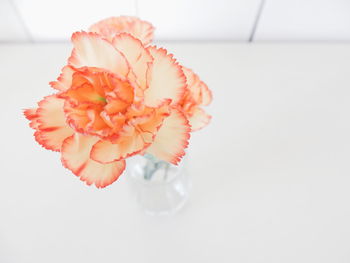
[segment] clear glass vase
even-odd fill
[[[131,185],[135,193],[138,203],[145,212],[155,215],[168,215],[176,212],[183,207],[187,200],[189,195],[190,185],[190,181],[186,169],[184,160],[177,166],[158,159],[151,155],[147,154],[144,156],[139,156],[133,159],[131,163],[129,163],[128,176]]]

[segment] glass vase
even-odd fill
[[[182,160],[177,166],[158,159],[151,155],[147,154],[133,159],[129,167],[130,167],[128,177],[137,199],[137,201],[143,210],[149,214],[156,215],[166,215],[173,214],[182,208],[188,199],[190,187],[190,182],[185,165],[187,160]]]

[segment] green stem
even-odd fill
[[[164,179],[166,182],[168,175],[168,171],[170,167],[170,164],[164,161],[159,160],[153,156],[149,154],[147,154],[144,156],[147,160],[146,164],[144,168],[145,173],[144,174],[144,179],[147,180],[151,180],[153,176],[159,168],[160,169],[164,169]]]

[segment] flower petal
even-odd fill
[[[125,125],[118,135],[119,135],[118,139],[114,140],[112,142],[105,140],[101,140],[94,145],[92,149],[90,157],[94,160],[101,163],[110,163],[114,161],[118,161],[134,155],[139,153],[143,150],[150,145],[150,141],[148,134],[152,135],[148,132],[139,132],[134,126],[129,124],[130,125]]]
[[[149,22],[143,21],[136,17],[124,16],[118,17],[113,17],[105,19],[91,26],[89,30],[93,32],[96,32],[102,35],[111,41],[114,37],[116,35],[123,32],[130,34],[141,41],[144,45],[149,44],[152,40],[153,36],[154,28]]]
[[[190,117],[189,118],[189,122],[191,126],[191,130],[194,131],[200,130],[201,129],[207,125],[210,121],[211,120],[211,116],[205,113],[206,112],[202,109],[197,107],[194,111],[192,116]]]
[[[33,129],[38,129],[39,124],[38,121],[38,115],[36,114],[37,108],[31,108],[33,109],[28,109],[24,110],[24,114],[26,118],[30,121],[30,127]]]
[[[57,90],[61,91],[65,91],[69,89],[71,85],[72,81],[72,76],[75,71],[74,70],[71,66],[66,66],[62,68],[62,72],[58,78],[57,81],[54,81],[50,82],[51,87]]]
[[[190,137],[190,126],[187,119],[181,111],[173,107],[170,116],[165,119],[156,136],[154,141],[151,145],[146,152],[153,155],[162,160],[175,164],[177,164],[185,154],[184,150],[188,145],[188,141]]]
[[[36,113],[38,117],[39,124],[40,122],[39,128],[42,129],[50,128],[58,126],[66,126],[65,116],[64,113],[63,108],[65,100],[57,97],[56,95],[52,95],[46,97],[41,101],[38,103],[39,107],[36,112]]]
[[[114,47],[118,50],[125,56],[128,61],[131,68],[135,75],[137,82],[142,89],[145,90],[147,86],[146,79],[146,74],[148,67],[149,63],[153,62],[153,58],[148,51],[144,47],[140,41],[129,34],[123,33],[117,36],[113,39],[113,43]]]
[[[197,74],[196,74],[190,69],[183,67],[182,68],[184,73],[186,77],[187,82],[187,86],[192,98],[195,100],[198,105],[201,105],[206,106],[210,104],[212,100],[212,94],[207,85],[202,81],[200,79]]]
[[[130,156],[137,154],[147,146],[140,135],[141,134],[135,134],[134,136],[124,137],[116,143],[112,143],[109,141],[101,140],[94,145],[91,152],[91,159],[101,163],[109,163],[113,162],[117,160],[121,160]]]
[[[78,104],[77,106],[73,106],[69,101],[66,101],[64,108],[65,113],[67,118],[67,123],[78,132],[87,135],[101,136],[103,137],[111,135],[113,132],[108,124],[104,121],[104,117],[100,115],[103,108],[103,106],[84,103]]]
[[[96,188],[102,188],[107,186],[111,184],[118,179],[123,172],[125,168],[125,160],[120,161],[107,164],[102,164],[90,159],[90,153],[92,146],[100,139],[93,137],[76,134],[65,140],[62,146],[62,157],[61,159],[64,166],[70,170],[83,181],[87,183],[87,185],[95,184]]]
[[[200,83],[201,95],[201,105],[206,106],[210,104],[212,100],[212,93],[204,82],[202,82]]]
[[[93,67],[102,68],[123,76],[127,75],[129,71],[129,67],[127,62],[124,56],[117,50],[113,47],[111,43],[104,39],[99,35],[95,33],[77,32],[72,35],[72,40],[74,47],[71,57],[69,59],[69,63],[75,67]]]
[[[169,106],[171,102],[170,100],[166,100],[162,102],[162,103],[158,108],[154,108],[152,109],[153,111],[150,115],[150,116],[147,120],[142,122],[138,124],[139,129],[140,129],[145,132],[147,132],[151,134],[156,134],[156,133],[160,128],[163,123],[164,119],[170,115],[171,107]],[[152,142],[153,140],[155,136],[153,136],[152,138]]]
[[[147,74],[148,89],[145,92],[145,101],[146,105],[151,106],[156,106],[164,99],[171,99],[173,105],[179,102],[182,98],[185,92],[186,88],[186,78],[182,70],[182,68],[176,61],[171,54],[167,54],[166,50],[161,48],[157,49],[156,47],[149,47],[148,50],[150,52],[154,59],[153,63],[151,64]]]
[[[186,81],[188,90],[190,92],[191,96],[195,101],[198,105],[199,104],[201,88],[200,90],[200,80],[197,74],[196,74],[190,69],[183,67],[182,68],[184,73],[186,77]]]
[[[164,120],[169,114],[169,105],[170,101],[164,101],[160,107],[156,108],[148,108],[144,109],[144,115],[136,116],[131,119],[128,124],[124,126],[122,131],[118,134],[118,138],[112,142],[111,141],[101,140],[93,146],[91,153],[91,158],[96,161],[103,163],[108,163],[129,157],[133,155],[138,154],[145,150],[153,141],[159,128],[160,128]]]
[[[67,124],[63,108],[64,100],[56,97],[56,95],[51,95],[53,96],[48,96],[38,103],[39,107],[36,111],[36,116],[35,121],[36,123],[32,126],[37,130],[35,133],[35,137],[38,143],[42,145],[44,148],[55,151],[60,151],[62,143],[67,137],[71,136],[74,132]]]

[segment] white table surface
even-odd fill
[[[185,208],[173,217],[151,217],[141,212],[131,194],[125,176],[111,186],[101,190],[86,186],[60,165],[59,154],[45,150],[35,142],[21,109],[32,106],[43,96],[53,92],[46,83],[56,78],[69,52],[70,45],[60,44],[0,46],[0,87],[1,95],[0,126],[0,162],[1,166],[0,197],[0,263],[133,262],[171,263],[176,262],[264,262],[268,263],[293,262],[350,262],[350,45],[334,44],[264,44],[257,45],[222,43],[163,43],[184,64],[196,70],[214,92],[214,101],[208,110],[214,117],[210,126],[192,136],[188,161],[193,184],[190,200]]]

